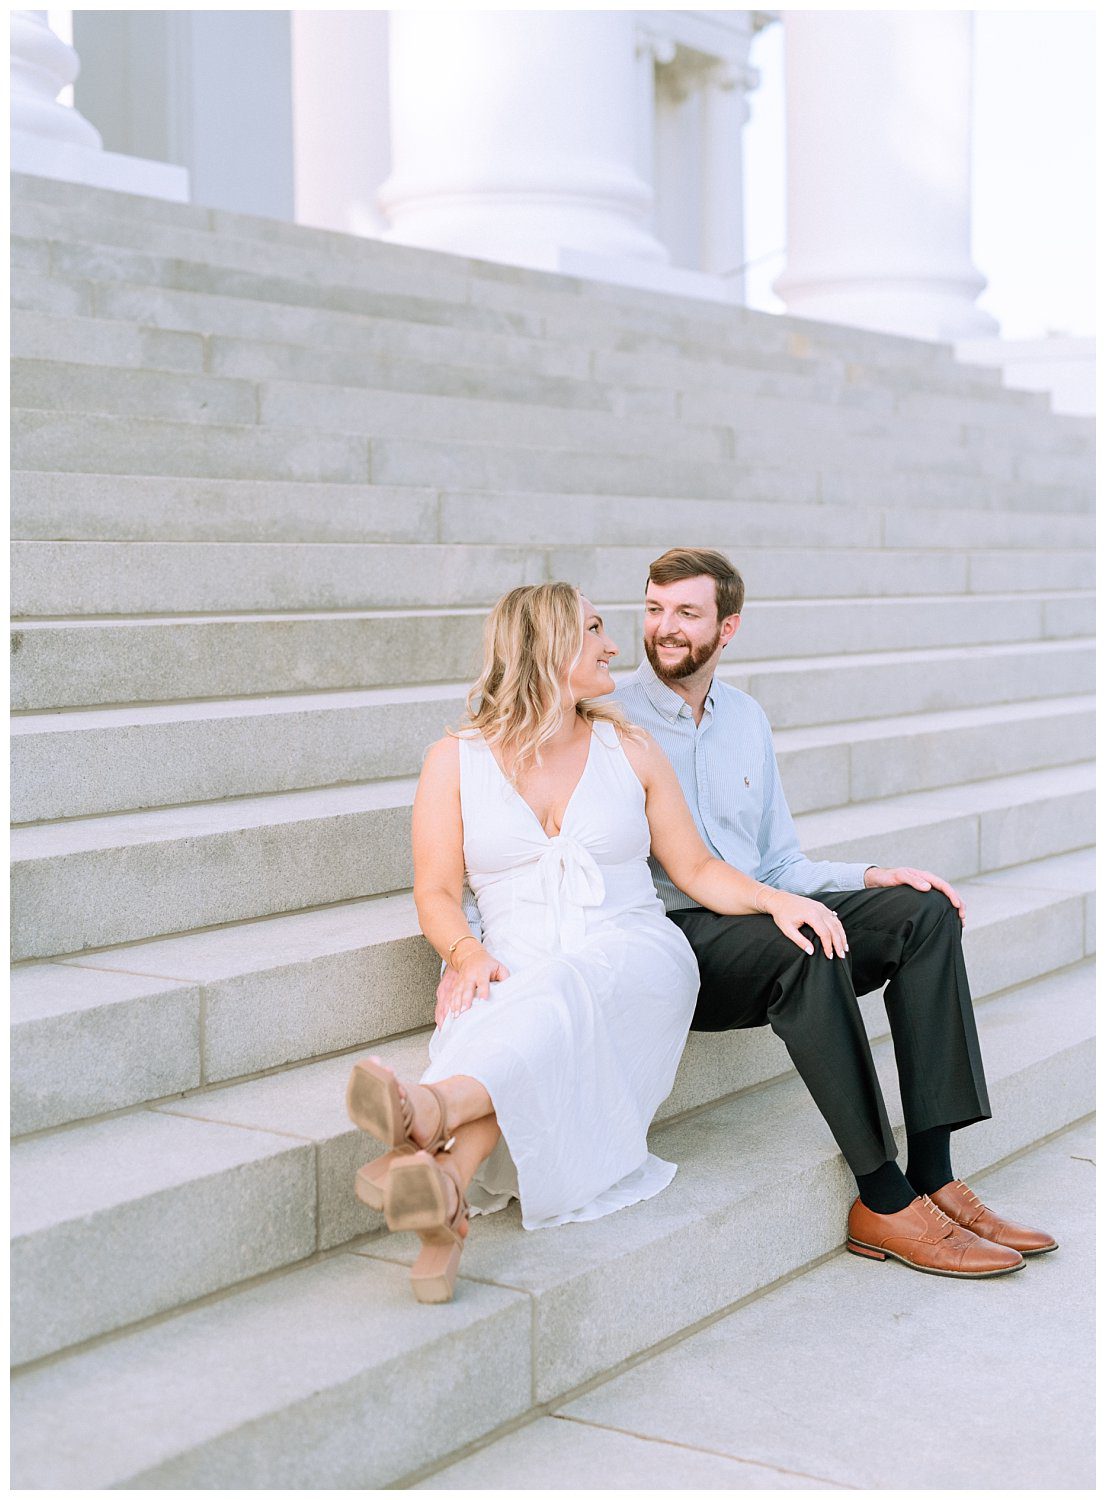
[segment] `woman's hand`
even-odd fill
[[[836,913],[830,908],[812,899],[773,889],[763,902],[764,908],[781,931],[808,954],[814,954],[814,947],[800,930],[802,926],[812,927],[827,957],[842,957],[849,951],[844,929]]]
[[[467,951],[456,968],[448,965],[439,983],[436,993],[435,1021],[439,1028],[448,1015],[454,1016],[469,1008],[476,998],[488,999],[490,982],[498,982],[509,978],[509,970],[478,943],[464,945]]]

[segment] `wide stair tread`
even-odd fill
[[[198,620],[186,618],[36,621],[18,623],[12,631],[12,710],[95,707],[390,686],[429,681],[452,683],[476,675],[478,632],[475,618],[452,630],[448,615],[424,617],[417,632],[409,619],[397,616],[389,623],[352,613],[344,617]],[[841,632],[824,655],[773,656],[721,669],[724,681],[756,697],[777,729],[806,724],[1078,693],[1093,687],[1093,649],[1087,599],[1077,594],[1044,602],[1003,630],[1011,612],[986,605],[960,606],[978,628],[989,619],[998,640],[981,646],[937,644],[905,650],[840,650],[841,636],[863,645],[847,613],[840,618]],[[612,630],[627,669],[640,659],[641,645],[632,610],[608,609]],[[1028,630],[1046,639],[1017,639]],[[750,634],[764,635],[754,622]]]
[[[291,695],[24,713],[12,719],[12,823],[20,824],[413,775],[419,771],[426,746],[463,717],[466,684],[459,682]],[[1085,759],[1094,752],[1094,696],[1086,693],[781,730],[774,743],[793,813]]]
[[[17,618],[322,611],[418,608],[429,598],[449,598],[457,607],[487,605],[513,584],[568,577],[597,601],[639,604],[655,548],[632,546],[568,546],[554,542],[525,546],[481,543],[88,541],[16,540],[11,545],[15,575],[11,608]],[[718,538],[738,558],[750,597],[749,615],[765,601],[933,596],[936,609],[946,595],[1024,594],[1032,601],[1045,594],[1094,588],[1094,555],[1091,549],[1056,548],[1032,553],[1004,548],[966,548],[958,555],[947,549],[735,545]]]
[[[412,899],[405,893],[15,968],[12,981],[13,1131],[22,1135],[178,1094],[189,1098],[182,1109],[276,1131],[308,1097],[320,1103],[312,1118],[348,1136],[348,1122],[338,1114],[340,1065],[311,1062],[372,1043],[391,1049],[402,1071],[422,1066],[438,968],[436,956],[420,938]],[[1094,949],[1094,850],[1082,849],[974,877],[960,885],[968,913],[965,950],[977,998],[1078,960]],[[765,1032],[689,1038],[689,1051],[662,1116],[690,1108],[781,1070]],[[237,1090],[204,1091],[237,1078],[268,1073],[291,1063],[310,1065]],[[128,1074],[122,1060],[148,1032],[150,1069]],[[861,1003],[872,1034],[882,1034],[886,1019],[873,1001]],[[359,996],[369,991],[377,997],[370,1012]],[[269,1113],[249,1114],[256,1103]],[[239,1100],[247,1113],[233,1114]]]
[[[57,235],[58,254],[50,256],[54,270],[65,271],[64,261],[86,273],[99,268],[117,280],[145,271],[166,274],[174,261],[187,261],[188,247],[195,246],[203,258],[193,264],[202,269],[205,261],[240,260],[226,271],[254,272],[253,281],[303,278],[310,285],[323,261],[332,282],[341,278],[343,265],[354,288],[362,265],[368,269],[370,286],[393,286],[400,292],[422,292],[433,284],[455,297],[499,303],[514,301],[545,308],[577,308],[585,314],[648,319],[646,324],[697,329],[714,342],[732,327],[769,326],[774,321],[745,309],[727,308],[672,294],[639,291],[545,272],[503,266],[441,252],[413,250],[220,211],[210,214],[68,186],[52,196],[31,178],[14,178],[13,213],[17,233],[20,217],[39,243]],[[899,336],[874,334],[806,320],[780,319],[781,327],[798,326],[809,340],[820,336],[847,348],[884,351],[917,364],[949,365],[951,349]],[[97,231],[106,241],[97,259],[93,247],[73,243],[84,237],[95,243]],[[979,387],[994,385],[987,372],[972,371]]]
[[[553,1240],[519,1233],[514,1212],[478,1223],[466,1249],[456,1301],[449,1309],[421,1309],[408,1300],[402,1265],[410,1249],[390,1239],[369,1238],[351,1249],[26,1372],[13,1383],[19,1445],[13,1456],[16,1483],[39,1485],[146,1483],[183,1486],[390,1484],[538,1404],[555,1398],[840,1245],[848,1199],[839,1156],[800,1081],[788,1077],[654,1130],[652,1147],[681,1165],[672,1186],[656,1199]],[[1081,1116],[1093,1107],[1093,979],[1087,965],[1023,985],[980,1007],[979,1020],[996,1118],[965,1137],[960,1165],[966,1176]],[[411,1381],[430,1389],[458,1359],[480,1359],[488,1378],[480,1383],[448,1381],[448,1422],[437,1401],[425,1422],[410,1406]],[[325,1391],[326,1444],[310,1441],[320,1390]],[[894,1076],[889,1043],[874,1046],[881,1081]],[[810,1207],[797,1231],[792,1205],[798,1196]],[[363,1427],[366,1404],[379,1415],[368,1441]],[[286,1141],[286,1155],[310,1148]]]
[[[848,444],[860,455],[892,438],[899,456],[919,451],[932,461],[944,444],[949,454],[997,462],[1000,449],[1068,456],[1073,477],[1082,474],[1076,460],[1093,460],[1092,447],[1043,412],[1035,422],[1018,410],[999,416],[990,402],[978,411],[967,399],[902,395],[895,400],[853,387],[816,387],[809,377],[742,379],[742,383],[710,382],[693,366],[676,386],[578,379],[509,370],[394,361],[367,353],[321,367],[307,346],[289,346],[284,360],[241,356],[229,369],[183,370],[56,358],[13,358],[12,405],[24,410],[92,412],[172,421],[298,427],[312,420],[320,430],[402,436],[499,439],[506,410],[514,411],[514,441],[544,447],[552,433],[572,446],[612,447],[615,418],[635,445],[683,443],[687,456],[714,456],[720,445],[694,444],[696,431],[715,426],[730,432],[735,456],[750,459],[775,450],[770,437],[819,445],[827,457]]]
[[[667,546],[676,527],[691,534],[717,535],[726,528],[747,547],[814,546],[946,549],[1076,549],[1094,544],[1094,516],[965,508],[953,516],[946,510],[850,509],[777,500],[681,497],[462,491],[424,487],[72,473],[18,469],[11,475],[12,535],[16,540],[288,542],[421,542],[548,546],[551,516],[556,516],[559,544]]]

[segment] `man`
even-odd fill
[[[858,1196],[849,1213],[847,1248],[875,1260],[892,1256],[920,1270],[975,1278],[1021,1269],[1024,1256],[1057,1248],[1053,1236],[1001,1219],[952,1174],[950,1132],[991,1116],[961,944],[964,905],[950,884],[925,870],[809,860],[802,854],[780,781],[768,720],[757,702],[714,676],[723,651],[739,627],[745,586],[724,555],[705,549],[673,549],[652,563],[647,586],[644,643],[647,660],[616,693],[628,715],[660,742],[676,771],[699,830],[710,851],[764,884],[763,915],[721,916],[696,907],[654,862],[654,878],[670,917],[687,935],[699,962],[701,983],[693,1029],[714,1031],[768,1024],[780,1036],[856,1177]],[[906,1172],[901,1171],[856,996],[887,984],[886,998],[909,1143]],[[828,957],[818,943],[808,956],[777,928],[771,916],[774,890],[815,897],[839,916],[849,944],[844,958]]]

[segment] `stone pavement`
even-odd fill
[[[1094,1487],[1093,1325],[1095,1129],[1086,1120],[977,1179],[985,1202],[1054,1232],[1061,1249],[1030,1260],[1024,1270],[993,1282],[963,1282],[913,1273],[897,1263],[871,1263],[841,1252],[543,1417],[423,1481],[419,1489],[481,1489],[1090,1488]]]

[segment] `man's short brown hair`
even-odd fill
[[[718,620],[741,613],[744,601],[745,590],[741,576],[726,557],[718,551],[702,548],[673,548],[650,564],[648,579],[654,584],[665,585],[682,580],[706,575],[714,578]]]

